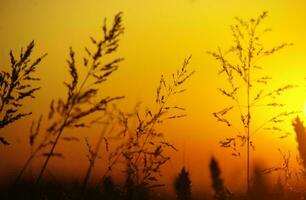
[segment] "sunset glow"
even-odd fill
[[[64,0],[1,0],[0,5],[0,71],[11,72],[11,66],[18,66],[10,54],[11,49],[16,59],[21,58],[21,46],[24,52],[34,39],[34,46],[26,66],[42,57],[31,77],[41,79],[30,83],[32,87],[24,86],[16,92],[16,99],[22,99],[22,105],[12,102],[11,107],[26,115],[5,121],[5,110],[1,106],[11,99],[9,94],[4,100],[4,83],[0,82],[1,102],[0,141],[0,187],[7,188],[14,181],[46,134],[51,135],[27,166],[19,181],[27,180],[34,185],[55,180],[63,185],[77,182],[86,189],[99,184],[107,177],[112,177],[120,187],[128,182],[125,173],[132,168],[136,171],[132,179],[139,184],[147,177],[151,185],[164,185],[157,188],[158,194],[174,197],[174,181],[180,172],[191,179],[192,193],[202,199],[204,192],[210,200],[215,191],[212,187],[213,176],[212,171],[219,167],[222,179],[231,192],[240,197],[248,193],[246,180],[249,172],[249,183],[257,171],[267,172],[264,177],[268,184],[276,185],[277,181],[288,182],[301,193],[306,194],[306,180],[299,181],[295,178],[286,181],[286,158],[290,157],[290,169],[293,175],[303,169],[303,137],[306,114],[306,92],[305,88],[306,62],[306,1],[298,0],[245,1],[241,0],[158,0],[152,1],[130,0]],[[34,93],[23,99],[21,90],[34,87]],[[150,159],[158,169],[148,168],[141,170],[136,167],[148,164]],[[57,143],[51,156],[50,149],[55,143]],[[155,172],[144,175],[146,170]],[[256,32],[256,37],[252,37],[252,31]],[[7,77],[8,86],[12,79]],[[86,181],[86,173],[91,174]],[[73,117],[82,119],[73,121]],[[98,154],[93,153],[97,148]]]

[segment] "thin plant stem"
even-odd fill
[[[109,123],[105,123],[107,124],[103,127],[103,130],[102,130],[98,140],[96,146],[92,159],[90,162],[90,163],[86,172],[86,174],[83,181],[82,188],[84,194],[87,188],[88,182],[89,180],[98,155],[101,145],[106,133]],[[112,131],[112,128],[111,127],[110,132]]]
[[[62,125],[59,130],[55,140],[54,143],[53,143],[49,153],[48,154],[46,159],[40,172],[36,181],[35,185],[38,185],[42,177],[44,172],[46,169],[50,159],[54,152],[56,146],[65,128],[71,113],[74,107],[74,102],[67,113],[67,114]],[[81,85],[77,94],[79,94],[82,90],[84,86],[90,75],[91,71],[90,69],[86,76]]]

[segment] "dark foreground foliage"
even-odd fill
[[[183,167],[177,178],[176,178],[174,182],[174,186],[176,194],[177,199],[180,200],[190,200],[191,198],[191,180],[190,180],[188,171]]]

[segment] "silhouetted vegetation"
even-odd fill
[[[106,21],[102,29],[103,34],[102,39],[98,40],[90,37],[94,49],[85,48],[86,54],[83,58],[83,66],[88,70],[83,80],[79,80],[80,75],[77,70],[77,64],[75,58],[75,53],[71,47],[70,49],[69,58],[67,61],[71,79],[72,79],[70,83],[64,83],[67,89],[67,98],[65,99],[52,100],[50,107],[50,111],[48,115],[49,126],[47,129],[45,136],[25,164],[17,179],[17,182],[24,171],[36,155],[50,146],[51,146],[49,151],[43,154],[46,158],[41,170],[37,179],[37,183],[39,183],[51,157],[64,157],[60,152],[55,152],[55,148],[61,138],[66,141],[79,140],[74,137],[62,137],[63,131],[67,128],[78,128],[89,127],[95,123],[96,119],[88,121],[85,118],[106,110],[107,105],[111,102],[123,98],[123,96],[98,98],[100,84],[106,81],[112,73],[118,69],[118,65],[122,60],[122,58],[117,58],[109,60],[103,61],[101,57],[108,57],[116,51],[119,45],[119,38],[123,31],[121,13],[118,13],[114,19],[113,25],[110,30],[107,28]]]
[[[186,114],[175,114],[178,112],[183,112],[186,110],[179,106],[175,106],[169,105],[169,100],[176,95],[185,91],[182,87],[185,82],[194,72],[189,72],[187,67],[191,58],[189,56],[184,62],[181,68],[172,76],[174,78],[170,81],[168,81],[162,76],[157,90],[155,102],[157,109],[154,110],[146,108],[143,114],[138,110],[136,110],[137,124],[135,129],[130,132],[128,127],[124,129],[127,132],[122,132],[122,136],[126,138],[120,147],[121,154],[126,161],[127,165],[127,170],[126,172],[133,183],[137,185],[145,185],[151,188],[163,186],[157,183],[159,175],[161,177],[160,168],[171,158],[165,154],[165,149],[169,148],[175,150],[177,150],[170,142],[166,140],[163,133],[161,133],[156,129],[156,125],[162,123],[167,120],[181,118],[186,116]]]
[[[301,121],[298,116],[293,122],[294,129],[296,134],[296,139],[298,146],[298,150],[304,169],[306,169],[306,131],[302,121]]]
[[[221,171],[215,158],[212,158],[210,162],[210,170],[212,182],[212,187],[214,191],[214,199],[219,200],[226,200],[231,199],[232,194],[231,193],[225,186],[221,177]]]
[[[229,89],[219,88],[220,93],[231,100],[233,104],[217,112],[213,113],[214,117],[219,121],[234,129],[236,135],[231,137],[226,138],[220,142],[221,147],[231,148],[233,151],[232,156],[240,156],[239,146],[246,146],[246,183],[248,192],[250,187],[250,148],[255,149],[254,143],[252,137],[258,132],[263,129],[270,132],[281,132],[280,137],[284,138],[289,134],[278,125],[283,122],[285,118],[296,113],[292,112],[283,111],[268,119],[256,128],[251,128],[251,124],[254,119],[253,110],[259,107],[276,108],[281,108],[285,106],[276,99],[289,89],[295,87],[292,85],[286,85],[271,91],[267,91],[266,86],[272,77],[268,76],[262,76],[255,73],[259,70],[263,69],[259,62],[264,58],[271,55],[293,44],[289,43],[283,43],[271,48],[266,48],[261,40],[262,36],[272,30],[266,29],[261,30],[260,26],[262,21],[267,17],[267,12],[263,12],[258,18],[254,19],[246,20],[236,17],[237,23],[231,26],[233,41],[233,45],[227,50],[223,52],[220,48],[215,52],[207,52],[220,62],[221,69],[219,72],[220,75],[224,75],[228,83]],[[241,126],[234,123],[232,119],[228,119],[228,113],[234,109],[238,110],[239,114],[238,118],[241,122]]]
[[[282,108],[286,105],[276,99],[294,85],[287,85],[268,92],[265,87],[272,77],[267,76],[257,76],[257,70],[261,69],[258,62],[263,58],[269,56],[290,45],[285,43],[272,48],[265,48],[260,38],[271,29],[260,30],[261,22],[268,16],[265,11],[257,19],[244,20],[236,17],[237,23],[231,27],[234,43],[228,51],[219,50],[208,53],[221,63],[220,74],[224,75],[229,85],[229,89],[219,89],[222,94],[231,100],[233,104],[213,114],[216,119],[234,129],[237,134],[220,142],[221,147],[231,148],[234,156],[240,157],[239,146],[246,146],[247,164],[247,193],[231,192],[221,174],[221,169],[216,159],[212,157],[208,166],[202,166],[210,171],[211,194],[206,189],[197,194],[193,193],[193,186],[190,171],[183,167],[173,182],[175,196],[170,194],[161,180],[163,168],[170,159],[169,151],[179,151],[159,127],[169,120],[179,120],[187,116],[185,107],[174,103],[176,96],[186,91],[185,84],[195,72],[189,69],[191,56],[186,58],[180,68],[168,78],[163,74],[160,78],[153,101],[153,106],[137,104],[132,112],[122,111],[116,103],[125,96],[103,96],[101,87],[119,67],[123,59],[116,55],[120,40],[125,29],[122,23],[122,12],[116,14],[110,28],[105,19],[100,38],[90,37],[91,47],[85,47],[85,55],[78,59],[71,46],[67,62],[70,80],[64,83],[67,96],[51,100],[49,113],[40,115],[37,119],[33,119],[29,129],[28,142],[30,149],[30,155],[18,173],[14,182],[6,188],[0,189],[0,199],[64,199],[79,200],[83,199],[128,200],[175,199],[179,200],[204,199],[227,200],[264,200],[276,199],[280,200],[305,199],[306,133],[303,123],[298,116],[293,122],[299,155],[297,159],[298,167],[294,169],[291,165],[292,160],[290,152],[286,153],[279,149],[283,164],[262,170],[260,165],[255,165],[253,172],[250,172],[250,148],[254,148],[253,136],[259,131],[280,132],[280,138],[284,138],[289,134],[279,126],[287,118],[296,112],[283,111],[270,118],[257,128],[253,129],[253,109],[260,107]],[[34,84],[39,78],[34,77],[34,72],[46,54],[31,62],[31,57],[35,42],[31,42],[24,52],[22,49],[18,58],[10,52],[10,71],[0,71],[0,130],[32,113],[23,111],[25,99],[35,98],[35,93],[41,88]],[[51,157],[64,158],[63,153],[56,147],[62,142],[69,146],[71,142],[79,142],[84,141],[87,148],[87,170],[81,176],[81,181],[66,182],[52,173],[48,168]],[[93,142],[87,137],[82,138],[67,135],[65,131],[92,127],[100,125],[101,131],[97,140]],[[36,157],[44,157],[40,171],[34,175],[31,165]],[[241,126],[236,126],[227,114],[234,109],[238,110]],[[97,162],[102,162],[104,168],[99,168],[98,182],[90,182]],[[278,181],[272,184],[268,181],[266,174],[278,172]],[[303,188],[292,181],[294,176],[304,183]],[[8,140],[0,135],[0,144],[9,145]],[[115,174],[120,174],[123,180],[117,180]],[[42,178],[47,172],[51,179]],[[31,171],[30,177],[26,173],[29,167]],[[87,70],[82,75],[81,67]]]
[[[11,50],[9,54],[10,56],[10,71],[1,70],[0,75],[0,130],[5,127],[14,122],[32,114],[30,111],[26,112],[20,110],[24,107],[24,100],[31,98],[35,98],[35,93],[41,88],[33,84],[41,79],[36,77],[35,78],[34,74],[37,68],[41,61],[48,54],[45,54],[33,61],[31,61],[31,56],[33,52],[34,46],[34,41],[31,41],[25,50],[21,49],[19,56],[15,56]],[[0,136],[0,143],[8,146],[9,142],[3,137],[5,136]]]
[[[103,58],[114,53],[117,49],[119,45],[119,38],[123,31],[121,13],[119,13],[115,16],[112,28],[108,29],[106,25],[106,20],[102,29],[103,31],[103,35],[101,39],[97,40],[91,37],[90,38],[95,50],[91,50],[86,47],[86,54],[83,58],[84,63],[83,64],[87,70],[87,73],[83,81],[80,81],[74,52],[70,47],[70,59],[67,61],[68,63],[70,75],[72,79],[71,83],[65,83],[67,90],[67,100],[59,99],[55,106],[53,100],[50,107],[50,112],[48,116],[49,121],[53,120],[56,113],[60,117],[55,119],[48,128],[48,134],[56,135],[54,142],[52,142],[50,151],[46,155],[46,160],[37,179],[38,184],[52,156],[61,156],[61,153],[55,153],[55,148],[63,132],[67,128],[72,128],[89,127],[94,123],[93,121],[87,122],[83,119],[98,112],[105,111],[106,107],[110,102],[123,98],[122,96],[114,97],[108,97],[97,99],[100,84],[106,81],[112,73],[118,69],[118,63],[122,61],[122,58],[117,58],[103,64]]]
[[[182,169],[176,178],[174,182],[174,186],[176,193],[177,199],[180,200],[191,200],[191,180],[190,180],[188,171],[183,167]]]

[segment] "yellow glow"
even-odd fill
[[[62,84],[69,77],[66,62],[69,47],[73,46],[78,56],[78,64],[82,63],[81,57],[84,47],[90,43],[87,36],[96,36],[100,34],[103,18],[108,17],[110,22],[115,13],[123,10],[125,31],[117,54],[125,58],[119,69],[103,89],[106,95],[125,95],[126,97],[119,106],[124,110],[131,110],[139,100],[145,105],[153,105],[156,88],[161,74],[169,75],[179,67],[186,56],[193,54],[190,67],[195,69],[196,73],[186,85],[187,92],[176,99],[172,103],[187,108],[188,118],[167,123],[161,129],[165,132],[168,139],[182,150],[182,139],[187,140],[187,158],[197,189],[201,189],[203,183],[209,185],[208,163],[211,155],[216,156],[223,166],[224,179],[229,180],[241,172],[236,170],[244,165],[244,160],[231,157],[231,151],[220,148],[218,142],[225,137],[232,136],[233,131],[215,120],[211,115],[230,103],[216,90],[227,85],[224,77],[218,75],[219,65],[216,61],[206,54],[206,51],[229,47],[232,41],[230,26],[234,21],[235,16],[246,18],[258,16],[262,11],[267,10],[269,16],[264,23],[264,27],[272,27],[273,31],[266,36],[267,48],[283,42],[293,42],[294,45],[263,61],[264,74],[274,77],[267,89],[274,89],[287,84],[304,85],[304,81],[306,61],[305,56],[306,36],[306,1],[300,0],[260,0],[256,1],[234,0],[163,0],[151,1],[131,0],[127,1],[117,0],[91,0],[87,1],[77,0],[46,0],[42,1],[32,0],[24,1],[20,0],[0,1],[0,70],[9,63],[8,51],[12,49],[16,52],[34,38],[37,45],[35,56],[48,51],[48,56],[37,71],[42,80],[41,84],[42,88],[35,102],[27,104],[27,109],[33,110],[33,117],[48,113],[49,106],[51,99],[67,95]],[[20,167],[29,153],[29,148],[27,139],[29,127],[33,118],[30,117],[11,126],[2,131],[15,144],[11,149],[0,146],[1,158],[7,162],[6,166],[0,165],[0,177],[9,170]],[[283,140],[279,140],[277,135],[260,133],[253,138],[257,149],[252,154],[252,158],[266,161],[266,167],[279,165],[281,158],[277,150],[281,148],[295,152],[296,146],[294,134]],[[59,146],[59,150],[64,152],[68,158],[59,162],[54,159],[51,166],[59,172],[81,176],[87,165],[85,143]],[[296,88],[280,99],[290,111],[302,110],[304,103],[304,113],[306,117],[305,90]],[[182,151],[173,153],[171,162],[167,167],[169,174],[168,184],[182,165]],[[252,119],[256,128],[273,114],[264,109],[258,109]],[[96,127],[88,133],[72,133],[82,138],[89,136],[95,142],[101,127]],[[291,119],[285,122],[285,129],[292,133]],[[78,167],[71,168],[71,163]],[[235,184],[238,189],[242,184]],[[70,134],[74,131],[66,131]],[[40,166],[38,161],[36,166]]]

